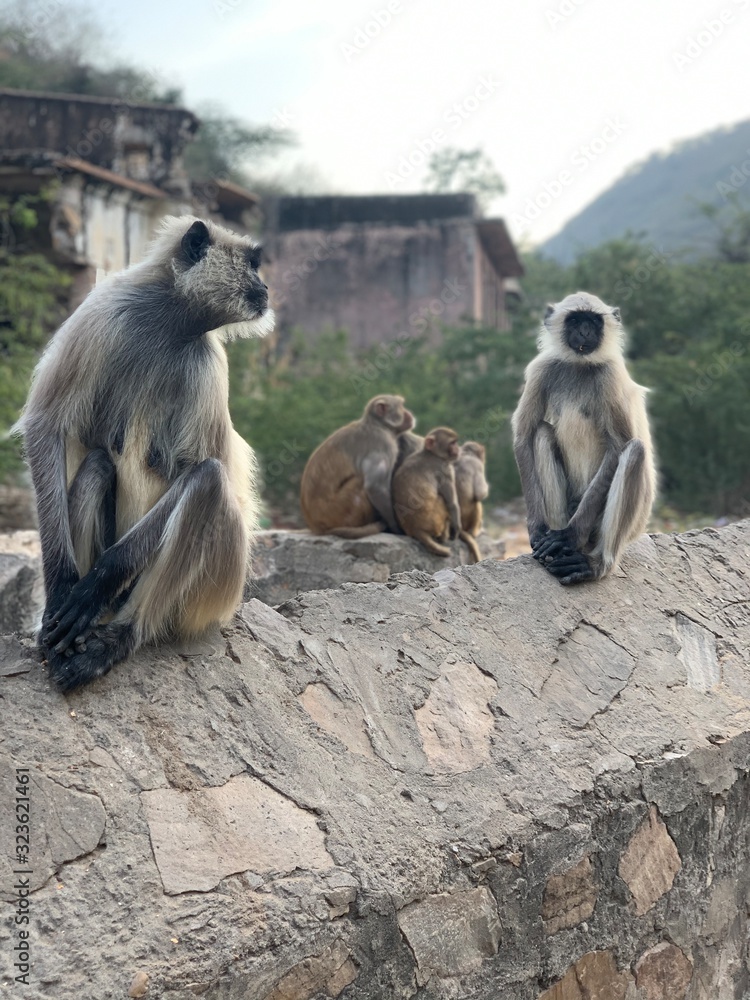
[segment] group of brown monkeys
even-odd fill
[[[481,559],[476,540],[482,526],[482,501],[489,495],[485,474],[485,446],[471,440],[459,446],[457,432],[447,427],[437,427],[423,437],[412,432],[416,422],[399,395],[379,395],[368,401],[362,417],[331,434],[310,456],[301,480],[301,509],[308,527],[313,534],[331,534],[346,538],[359,538],[385,531],[412,536],[434,555],[450,556],[446,541],[458,537],[467,545],[473,561]]]

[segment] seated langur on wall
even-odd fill
[[[462,529],[454,467],[460,455],[456,432],[449,428],[441,427],[431,431],[426,435],[422,449],[408,457],[396,471],[393,478],[393,496],[394,508],[400,524],[406,534],[416,539],[432,554],[447,557],[452,552],[444,543],[450,538],[458,537],[465,542],[475,562],[481,558],[475,539]]]
[[[361,418],[334,432],[311,455],[303,472],[300,497],[302,513],[309,530],[316,534],[331,534],[346,538],[359,538],[388,530],[400,533],[393,509],[391,493],[391,481],[399,450],[399,437],[416,425],[413,416],[405,407],[403,397],[391,395],[378,395],[369,401]]]
[[[633,381],[624,363],[624,332],[618,311],[591,294],[579,292],[548,308],[538,341],[539,354],[527,367],[525,386],[513,418],[514,448],[526,502],[530,542],[535,558],[565,585],[603,577],[615,566],[625,544],[645,531],[654,500],[656,479],[644,389]]]
[[[53,678],[65,691],[99,677],[145,642],[171,635],[197,634],[211,624],[228,620],[241,600],[247,565],[249,538],[257,523],[254,455],[233,428],[229,414],[227,356],[222,342],[236,336],[263,336],[274,328],[266,287],[258,273],[262,250],[251,240],[190,216],[166,219],[143,261],[99,283],[55,335],[38,365],[19,429],[23,432],[38,508],[46,602],[39,641]]]

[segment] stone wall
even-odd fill
[[[384,583],[395,574],[416,570],[433,573],[469,562],[468,548],[459,541],[449,543],[453,555],[446,558],[432,555],[414,539],[385,533],[357,540],[346,540],[331,536],[315,536],[306,531],[269,530],[256,533],[252,569],[246,589],[246,599],[256,598],[273,607],[303,592],[340,587],[344,583]],[[477,540],[483,557],[502,558],[505,546],[485,533]]]
[[[272,606],[285,602],[303,592],[340,587],[345,583],[386,582],[395,574],[416,570],[434,573],[469,563],[468,547],[458,541],[448,543],[452,553],[450,557],[433,556],[411,538],[386,534],[355,540],[315,536],[306,531],[269,530],[257,533],[253,550],[252,568],[245,590],[246,601],[254,598]],[[41,612],[43,599],[38,533],[33,531],[16,531],[0,536],[0,633],[14,631],[28,632]],[[477,541],[484,558],[503,558],[504,544],[483,533]]]
[[[473,218],[409,225],[348,224],[334,230],[305,230],[273,234],[267,239],[269,255],[268,279],[280,331],[286,338],[296,327],[312,338],[331,330],[348,330],[351,346],[359,350],[401,338],[423,335],[443,324],[454,325],[479,316],[475,292],[476,256],[481,254]]]
[[[748,995],[748,901],[750,897],[750,578],[750,521],[722,529],[642,539],[627,555],[621,571],[599,584],[563,589],[528,556],[310,593],[284,603],[280,613],[251,599],[228,628],[201,641],[144,652],[83,691],[64,697],[54,690],[24,640],[3,639],[0,685],[0,883],[6,918],[0,926],[0,993],[34,998],[147,996],[180,1000],[392,1000],[740,1000]],[[12,955],[18,940],[13,814],[15,768],[28,768],[31,780],[30,985],[14,995]]]
[[[5,151],[50,151],[65,157],[80,158],[88,162],[140,180],[146,180],[186,198],[190,193],[181,158],[183,148],[197,130],[198,120],[191,112],[173,105],[144,104],[113,97],[43,93],[0,88],[0,147]],[[138,170],[131,158],[136,150]]]

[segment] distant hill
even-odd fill
[[[692,256],[713,252],[716,239],[716,226],[699,212],[698,205],[706,202],[720,207],[726,204],[725,194],[734,186],[742,204],[750,205],[750,120],[728,128],[723,128],[680,143],[667,153],[655,153],[645,161],[632,167],[614,184],[540,247],[545,255],[567,264],[582,250],[621,236],[628,232],[646,234],[646,239],[668,250],[686,250]],[[741,172],[743,161],[748,174]]]

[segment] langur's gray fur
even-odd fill
[[[37,499],[46,595],[40,642],[55,680],[67,690],[106,672],[141,644],[168,634],[194,633],[231,616],[242,595],[250,535],[257,522],[256,469],[252,451],[233,429],[228,408],[228,370],[223,341],[236,336],[263,336],[274,327],[266,287],[259,276],[260,248],[251,240],[190,216],[165,219],[144,260],[98,285],[55,335],[37,367],[26,407],[17,428],[23,433]]]
[[[539,354],[527,367],[524,391],[513,417],[514,447],[527,506],[530,541],[536,559],[565,584],[603,577],[615,566],[625,544],[645,531],[655,496],[656,475],[645,400],[646,390],[631,379],[623,359],[624,333],[618,311],[589,293],[577,292],[548,309],[538,342]]]

